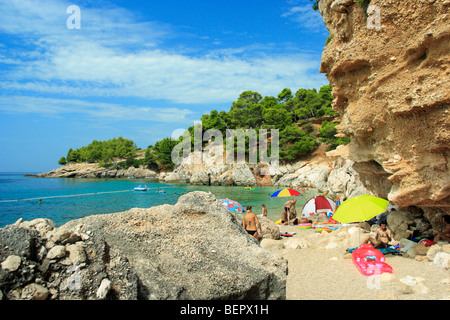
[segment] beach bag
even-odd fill
[[[418,244],[416,242],[403,238],[399,241],[399,250],[403,252],[407,252],[409,249],[416,248],[414,247]]]

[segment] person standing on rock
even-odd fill
[[[255,213],[252,212],[252,207],[250,206],[246,206],[245,210],[246,209],[247,213],[244,215],[242,224],[244,228],[247,232],[248,234],[253,235],[254,238],[258,240],[259,239],[257,226],[258,224],[260,231],[261,229],[261,237],[262,235],[262,229],[259,221]]]
[[[286,202],[283,207],[283,212],[281,222],[283,225],[288,224],[289,224],[291,219],[295,220],[292,222],[295,224],[297,223],[295,205],[297,200],[295,199],[294,199]]]

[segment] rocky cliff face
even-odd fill
[[[450,180],[449,167],[450,125],[449,120],[450,88],[449,75],[450,49],[449,0],[408,1],[372,0],[367,9],[355,0],[319,0],[319,9],[327,28],[333,36],[332,40],[325,46],[320,71],[326,75],[333,87],[333,107],[342,117],[342,122],[338,128],[341,134],[351,137],[351,143],[330,153],[335,156],[342,156],[355,162],[354,169],[359,173],[366,188],[400,206],[415,206],[429,211],[450,213]]]
[[[368,193],[367,189],[363,187],[359,176],[352,167],[353,161],[324,156],[323,151],[317,151],[310,159],[282,165],[275,168],[268,174],[267,166],[263,164],[238,163],[226,164],[223,155],[223,147],[212,147],[208,144],[202,154],[194,152],[184,159],[174,172],[160,174],[159,179],[165,182],[187,182],[200,185],[228,185],[245,186],[264,185],[310,187],[316,188],[321,192],[331,195],[341,194],[341,199],[346,199],[354,196]],[[198,165],[194,159],[203,160]]]

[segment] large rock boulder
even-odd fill
[[[114,286],[101,298],[110,299],[137,299],[139,282],[136,273],[129,263],[126,257],[113,248],[109,247],[104,238],[101,229],[96,229],[89,226],[79,225],[72,231],[62,228],[55,229],[54,223],[47,219],[37,219],[24,222],[20,220],[16,223],[0,229],[0,292],[4,299],[15,300],[78,299],[86,300],[98,299],[97,292],[104,279],[108,279]]]
[[[252,172],[246,163],[241,164],[237,164],[233,165],[232,171],[231,173],[232,179],[235,185],[240,186],[253,186],[257,184],[256,180]]]
[[[354,162],[337,156],[334,161],[331,155],[328,162],[310,163],[299,162],[293,165],[280,166],[275,173],[272,181],[275,186],[287,186],[312,187],[331,195],[341,194],[341,198],[347,199],[359,195],[369,193],[360,180],[359,174],[353,168]]]
[[[195,185],[209,185],[210,183],[210,178],[207,172],[200,170],[199,172],[195,174],[190,177],[190,184]]]
[[[189,183],[190,179],[184,172],[170,172],[164,177],[164,181],[167,183]]]
[[[45,227],[45,220],[35,223],[22,222],[0,229],[0,290],[4,299],[204,299],[286,299],[286,285],[287,261],[261,248],[257,240],[246,233],[236,216],[224,208],[211,193],[193,192],[181,197],[176,205],[165,205],[144,209],[134,209],[120,213],[91,216],[69,222],[56,229],[49,220]],[[35,229],[38,224],[42,233]]]
[[[101,226],[105,239],[109,246],[124,254],[136,271],[140,280],[140,297],[147,299],[285,299],[286,272],[287,264],[285,260],[262,249],[254,238],[248,235],[239,223],[235,216],[223,207],[212,194],[203,192],[193,192],[181,197],[175,206],[166,205],[145,209],[136,209],[116,214],[86,217],[78,221],[69,223],[64,227],[69,228],[79,223]]]

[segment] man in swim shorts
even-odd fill
[[[384,221],[380,223],[380,227],[377,231],[375,237],[375,239],[369,236],[365,239],[364,243],[368,243],[370,242],[373,246],[375,248],[387,248],[389,245],[389,243],[392,239],[392,234],[391,230],[387,228],[387,225],[385,221]]]
[[[282,224],[289,224],[289,222],[288,220],[292,218],[295,218],[295,216],[290,214],[291,212],[295,211],[295,205],[297,200],[295,199],[294,199],[286,202],[283,207],[283,212],[281,221],[282,219]]]
[[[262,235],[262,229],[258,219],[255,213],[252,212],[252,207],[250,206],[246,206],[245,210],[246,209],[247,213],[244,215],[242,224],[245,230],[256,239],[258,240],[259,239],[257,226],[258,224],[260,231],[261,229],[261,237]]]

